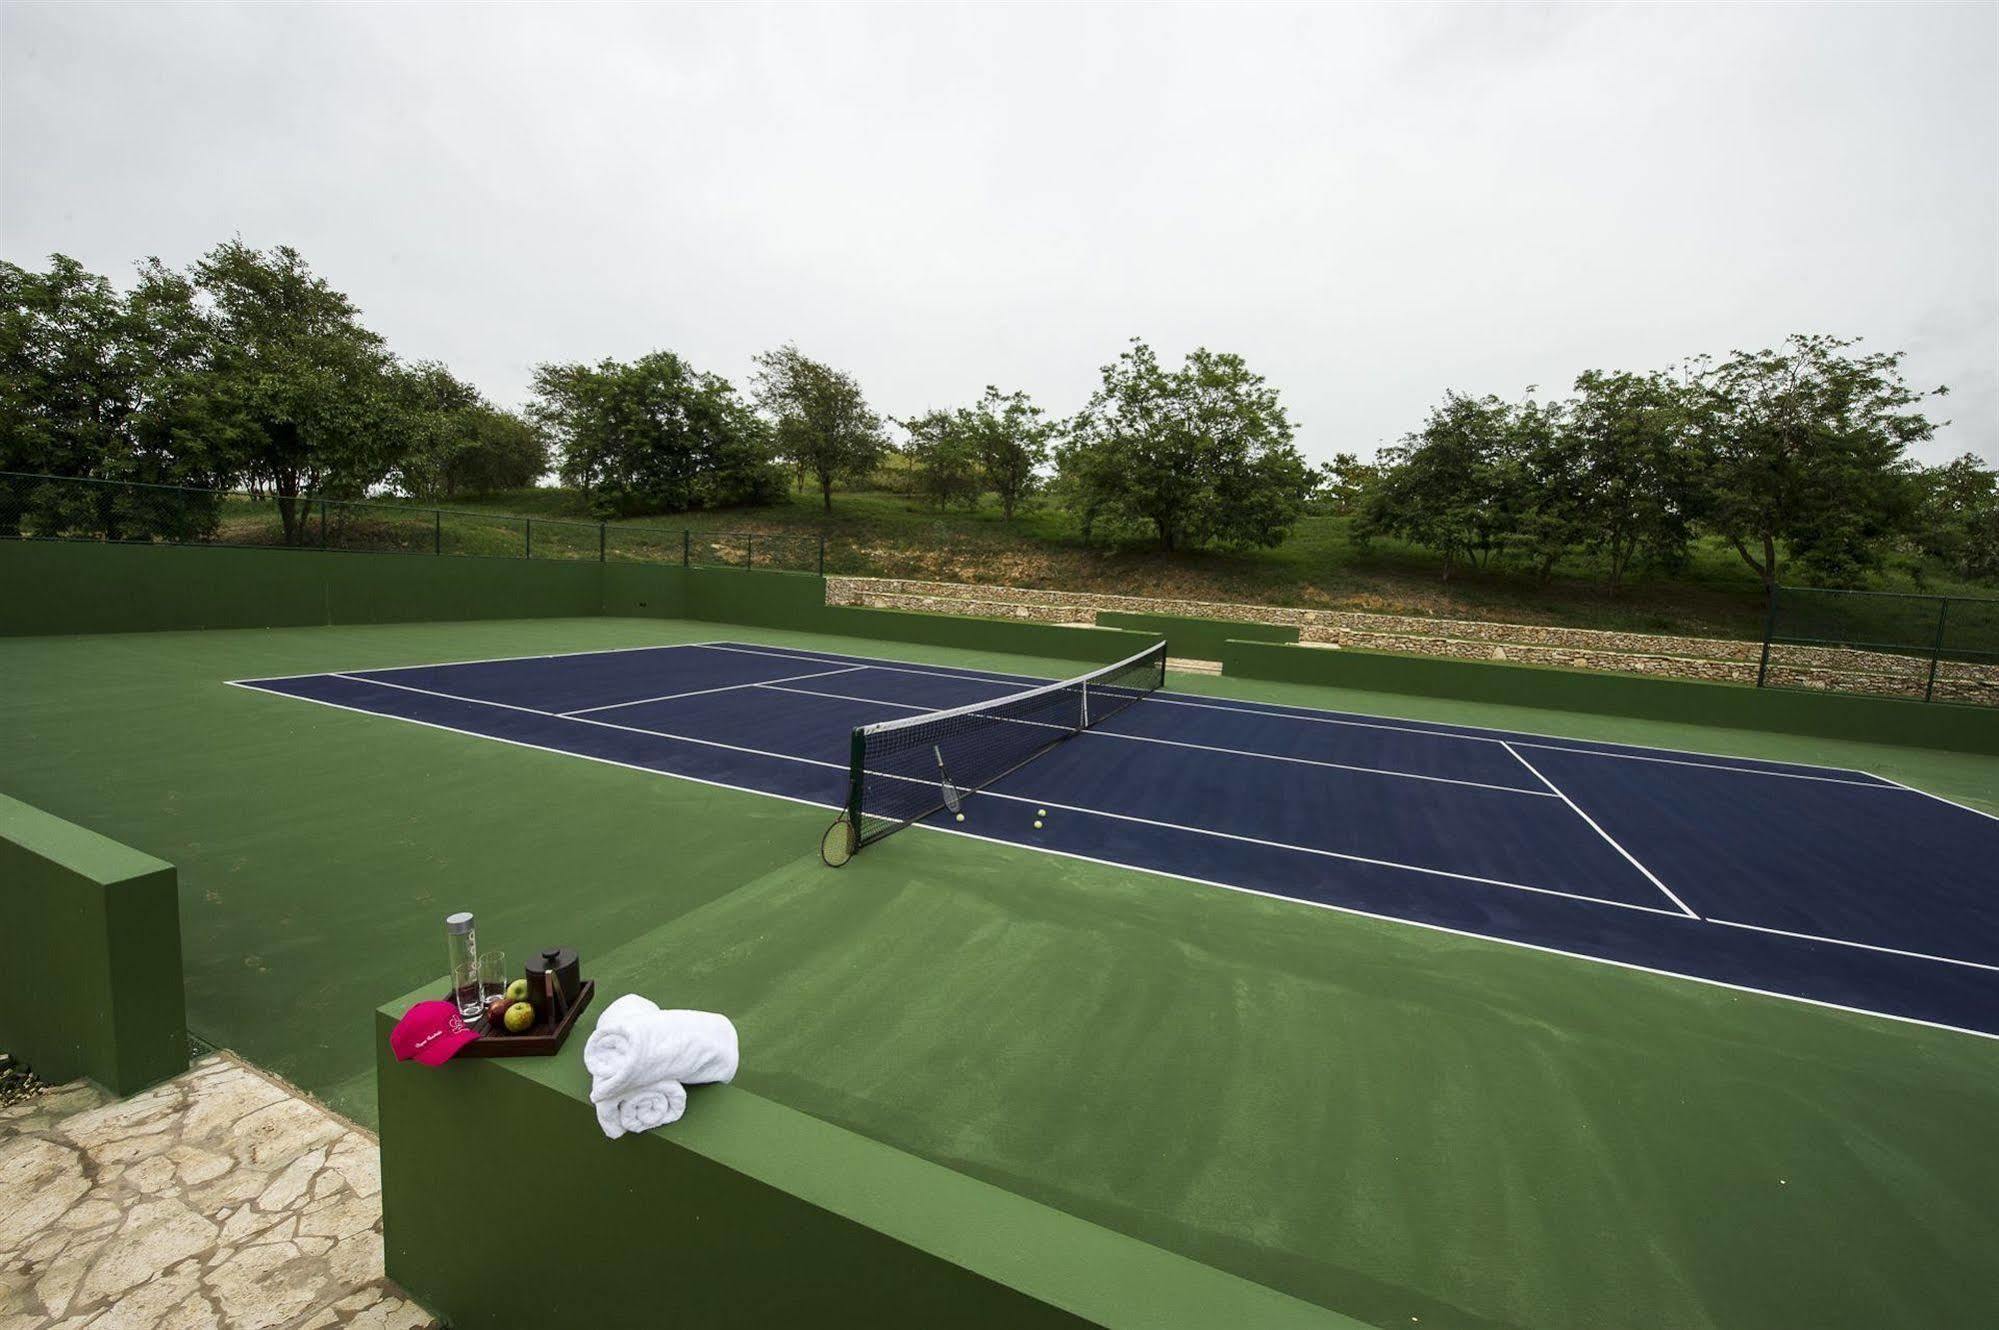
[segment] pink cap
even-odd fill
[[[422,1001],[410,1008],[393,1029],[390,1038],[391,1047],[398,1061],[413,1058],[426,1065],[438,1066],[450,1059],[467,1044],[479,1038],[479,1033],[467,1026],[450,1000]]]

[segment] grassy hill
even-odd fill
[[[1763,604],[1761,586],[1732,550],[1716,541],[1702,541],[1688,566],[1675,574],[1641,571],[1613,598],[1584,560],[1563,565],[1547,585],[1516,569],[1459,570],[1445,583],[1435,555],[1393,540],[1359,550],[1349,541],[1350,518],[1307,516],[1279,548],[1236,553],[1204,551],[1160,552],[1140,540],[1084,543],[1067,513],[1040,507],[1004,524],[996,507],[941,513],[904,494],[866,490],[835,494],[833,511],[822,511],[815,493],[778,506],[640,517],[612,523],[654,554],[675,551],[681,530],[691,531],[698,560],[803,568],[816,566],[818,537],[827,538],[827,572],[1102,591],[1139,595],[1750,638],[1760,636]],[[543,519],[589,520],[587,501],[576,491],[539,487],[454,500],[451,507],[473,511]],[[1876,577],[1876,589],[1994,596],[1999,588],[1961,583],[1933,564],[1919,589],[1906,567]]]

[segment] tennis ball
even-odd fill
[[[1033,825],[1035,829],[1041,829],[1043,826],[1043,822],[1038,819],[1034,821]]]
[[[529,1003],[523,1001],[515,1003],[508,1008],[504,1021],[506,1030],[511,1033],[523,1033],[535,1024],[535,1011]]]
[[[966,819],[962,813],[955,814],[955,821],[962,822]]]
[[[1044,808],[1037,809],[1037,817],[1046,817],[1048,811]]]

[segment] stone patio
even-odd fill
[[[227,1054],[204,1057],[183,1075],[123,1101],[113,1101],[84,1082],[61,1086],[0,1110],[0,1330],[319,1330],[323,1327],[418,1330],[436,1323],[384,1278],[378,1149],[374,1139],[304,1096]]]

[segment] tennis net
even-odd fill
[[[1085,675],[984,702],[858,727],[851,734],[849,796],[843,814],[822,839],[822,858],[838,866],[861,848],[945,807],[956,812],[963,797],[993,782],[1060,742],[1109,719],[1163,685],[1167,647],[1162,643]]]

